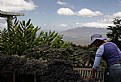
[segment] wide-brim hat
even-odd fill
[[[99,34],[95,34],[91,36],[91,45],[97,40],[103,40],[101,41],[108,40],[104,37],[101,37],[103,36]]]

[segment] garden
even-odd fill
[[[3,82],[85,82],[85,78],[88,82],[98,82],[99,78],[93,79],[87,76],[88,77],[82,77],[86,75],[82,75],[84,74],[88,75],[87,71],[84,73],[80,72],[80,70],[85,70],[79,68],[86,68],[86,70],[88,70],[90,74],[89,74],[91,77],[91,72],[90,68],[91,68],[94,62],[95,54],[97,48],[93,46],[89,45],[87,45],[83,46],[74,44],[70,42],[67,42],[63,41],[63,35],[60,35],[60,34],[53,31],[46,32],[42,31],[40,27],[36,27],[32,24],[30,19],[26,22],[25,20],[21,21],[17,20],[17,18],[15,18],[8,28],[0,31],[0,81]],[[121,48],[120,35],[121,37],[121,30],[120,25],[121,27],[121,21],[119,18],[115,18],[113,22],[114,22],[115,26],[109,26],[107,29],[111,31],[107,34],[108,39],[109,37],[109,41],[111,41],[115,43]],[[104,69],[102,69],[103,71],[99,72],[97,76],[102,77],[104,78]],[[100,67],[104,68],[106,67],[106,63],[102,59]]]

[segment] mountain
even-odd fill
[[[99,28],[85,27],[77,27],[79,28],[75,28],[60,32],[61,35],[63,35],[63,40],[65,41],[72,42],[78,45],[86,45],[90,44],[91,40],[90,39],[91,35],[96,34],[102,34],[105,38],[108,31],[107,28]]]

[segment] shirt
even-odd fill
[[[111,42],[107,42],[105,43],[100,46],[99,47],[97,50],[94,63],[93,66],[94,70],[95,69],[99,68],[99,65],[102,57],[104,59],[109,67],[114,64],[120,61],[121,61],[121,52],[117,46],[117,45]]]
[[[93,66],[94,69],[97,69],[99,66],[101,59],[102,56],[104,51],[104,45],[101,45],[98,49],[96,53],[95,60]]]

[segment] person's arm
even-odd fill
[[[99,67],[100,62],[101,58],[102,57],[95,57],[95,59],[92,69],[92,78],[95,78],[95,74],[97,70]]]
[[[121,55],[121,52],[119,48],[118,47],[118,51]]]
[[[98,49],[96,53],[95,59],[94,62],[92,69],[93,69],[93,74],[91,75],[95,75],[96,70],[99,68],[100,63],[102,56],[104,52],[104,45],[101,45]]]
[[[98,69],[100,64],[101,58],[102,57],[95,57],[95,60],[92,68],[94,69]]]

